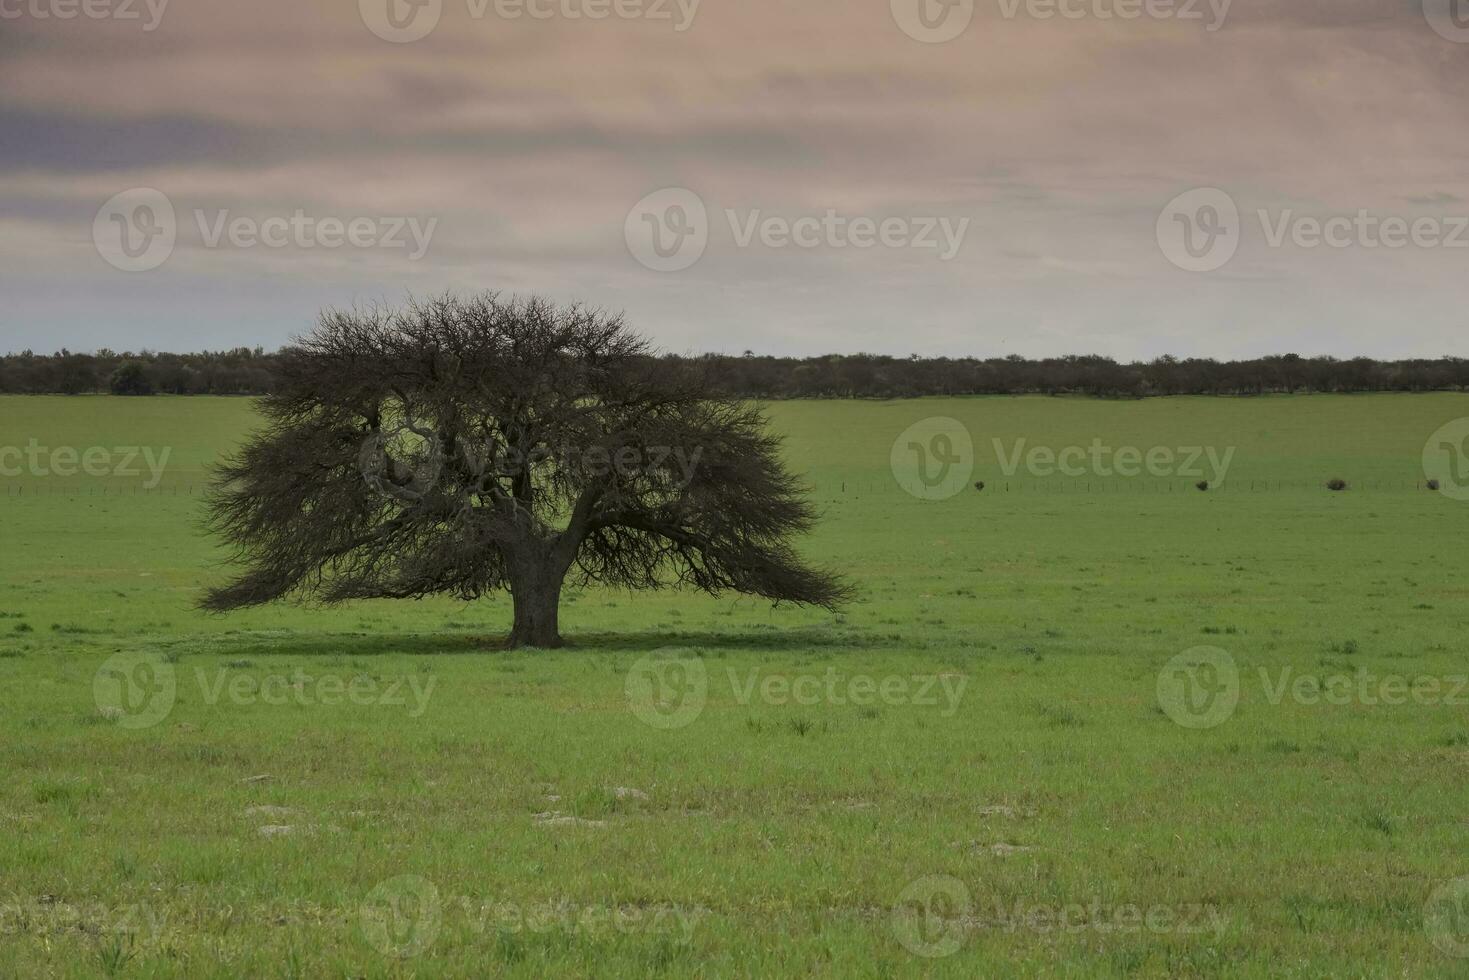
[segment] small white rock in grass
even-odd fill
[[[554,812],[540,813],[533,816],[537,826],[558,827],[578,826],[583,827],[607,827],[606,821],[586,819]]]
[[[650,799],[649,795],[645,792],[635,788],[618,786],[613,789],[613,794],[619,800],[630,800],[646,801]]]
[[[987,851],[997,857],[1006,857],[1011,855],[1031,852],[1035,850],[1034,846],[1024,845],[1015,845],[1003,842],[988,844],[978,841],[952,841],[950,847],[967,848],[972,850]]]
[[[245,817],[263,816],[273,818],[281,818],[289,816],[295,812],[292,808],[272,805],[259,805],[247,807],[244,812]]]
[[[262,774],[245,778],[241,780],[242,783],[251,784],[267,781],[274,777],[270,774]]]
[[[271,837],[287,836],[293,834],[297,829],[291,825],[266,825],[259,828],[259,833],[263,836],[270,838]]]

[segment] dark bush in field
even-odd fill
[[[1327,489],[1335,492],[1339,492],[1347,490],[1349,485],[1346,480],[1339,478],[1333,478],[1326,483]]]
[[[145,365],[138,361],[130,361],[122,364],[112,374],[110,380],[110,390],[113,395],[144,396],[153,395],[153,386],[146,373]]]
[[[1195,488],[1202,492],[1207,492],[1210,488],[1209,481],[1205,480],[1197,483]]]
[[[975,488],[977,491],[981,491],[985,490],[986,486],[985,482],[980,481],[975,483]]]
[[[1438,491],[1440,488],[1440,481],[1436,479],[1431,479],[1427,481],[1426,488],[1431,491]]]

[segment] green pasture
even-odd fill
[[[802,548],[850,577],[861,598],[839,614],[682,593],[571,592],[561,618],[568,649],[504,652],[508,599],[268,608],[212,618],[192,608],[204,587],[224,577],[220,548],[199,529],[205,470],[254,424],[250,401],[206,398],[0,397],[0,977],[868,976],[1451,977],[1469,974],[1469,503],[1424,486],[1423,452],[1443,425],[1469,415],[1469,395],[1431,394],[1104,401],[1039,397],[771,404],[768,413],[825,517]],[[958,492],[911,495],[909,434],[952,466]],[[1144,461],[1137,476],[1117,472],[1118,450]],[[963,430],[973,450],[931,438]],[[1070,473],[1043,463],[1069,449]],[[1181,464],[1198,448],[1200,476]]]

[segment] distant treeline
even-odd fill
[[[731,392],[753,398],[898,398],[984,394],[1083,394],[1106,397],[1139,397],[1188,394],[1251,395],[1271,393],[1469,390],[1469,359],[1378,361],[1370,359],[1307,358],[1289,354],[1244,361],[1162,358],[1147,362],[1120,363],[1102,356],[1073,356],[1035,360],[1014,356],[1002,358],[901,358],[863,354],[794,358],[746,355],[666,356],[707,365]],[[258,395],[272,391],[282,355],[258,348],[193,354],[95,352],[36,355],[29,351],[0,357],[0,392],[13,394]]]

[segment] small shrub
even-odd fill
[[[1435,479],[1429,479],[1426,484],[1426,488],[1431,491],[1439,491],[1441,485],[1439,480]]]
[[[976,491],[984,491],[986,487],[986,483],[983,481],[979,481],[974,484]]]
[[[1396,826],[1390,816],[1380,811],[1375,810],[1362,814],[1362,824],[1369,829],[1388,836],[1393,835]]]
[[[1210,488],[1210,484],[1206,479],[1196,484],[1196,489],[1202,492],[1207,492]]]
[[[1349,485],[1346,480],[1339,478],[1333,478],[1327,482],[1326,487],[1333,492],[1341,492],[1347,490]]]

